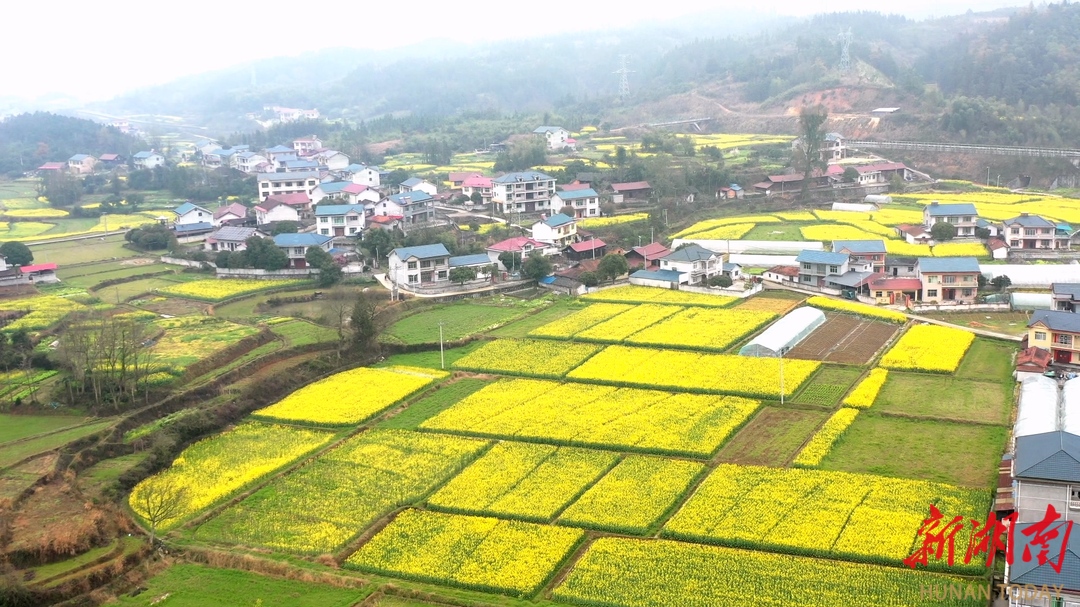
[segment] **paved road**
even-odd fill
[[[440,206],[436,205],[435,208],[439,210],[445,211],[449,214],[460,216],[476,217],[493,221],[497,223],[505,224],[522,229],[527,229],[517,224],[512,224],[506,219],[498,217],[493,217],[492,215],[470,211],[457,207]]]

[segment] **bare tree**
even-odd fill
[[[165,521],[175,518],[186,510],[188,503],[188,488],[180,484],[175,476],[165,474],[145,480],[133,490],[132,501],[132,506],[146,521],[150,527],[150,542],[151,546],[155,545],[157,528]]]
[[[808,195],[810,180],[813,170],[823,164],[820,157],[820,152],[824,137],[823,128],[828,118],[828,109],[821,105],[805,106],[800,110],[799,125],[801,141],[799,159],[804,171],[801,197],[805,200]]]

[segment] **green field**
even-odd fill
[[[94,433],[110,425],[112,421],[107,420],[65,430],[39,437],[29,439],[0,446],[0,467],[10,466],[28,457],[57,448],[75,440]]]
[[[1008,428],[991,426],[908,419],[874,414],[872,408],[861,414],[837,441],[821,463],[820,468],[927,480],[988,489],[996,478],[997,470],[1008,434]]]
[[[390,355],[376,365],[380,367],[400,365],[437,369],[441,369],[440,353],[438,349],[428,351]],[[445,350],[445,368],[449,369],[460,359],[478,349],[487,342],[481,340],[473,342],[461,347]]]
[[[120,475],[142,462],[149,455],[148,450],[101,461],[80,473],[80,483],[84,489],[90,488],[99,491],[104,491],[114,486]]]
[[[1019,311],[1015,312],[986,312],[964,313],[942,313],[920,314],[926,317],[962,326],[986,330],[1009,335],[1021,336],[1027,334],[1027,324],[1031,316],[1028,312]]]
[[[414,430],[423,422],[489,384],[489,382],[478,379],[463,379],[454,383],[441,386],[424,398],[412,404],[406,409],[397,415],[378,424],[379,428],[393,428]]]
[[[438,343],[440,339],[440,322],[442,326],[442,338],[446,341],[456,341],[507,323],[547,304],[547,300],[524,301],[507,298],[498,298],[489,300],[469,301],[443,305],[437,305],[405,317],[396,322],[386,330],[382,337],[385,342],[407,344]]]
[[[989,424],[1008,425],[1012,406],[1012,389],[1002,383],[980,382],[930,374],[906,373],[891,371],[872,408],[878,412]],[[919,395],[932,395],[931,399]]]
[[[105,237],[91,238],[34,245],[30,247],[34,257],[34,263],[56,263],[61,267],[73,264],[79,264],[118,258],[134,257],[144,255],[134,250],[123,247],[124,241],[123,235],[112,235]]]
[[[295,347],[309,345],[317,343],[335,342],[339,339],[336,330],[304,321],[299,320],[271,325],[271,331],[285,339],[288,347]]]
[[[94,293],[105,302],[113,304],[122,303],[137,296],[151,293],[156,289],[178,284],[177,282],[167,277],[155,277],[136,280],[102,288]]]
[[[828,365],[822,367],[806,386],[792,399],[794,403],[822,406],[831,408],[837,406],[843,397],[862,373],[861,369],[853,367]]]
[[[532,330],[569,315],[583,307],[577,300],[567,299],[559,299],[549,307],[538,312],[522,318],[490,332],[492,336],[503,338],[525,338]]]
[[[7,442],[44,433],[70,427],[87,422],[89,418],[70,416],[45,416],[0,414],[0,445]]]
[[[267,607],[350,607],[364,598],[370,591],[364,588],[352,589],[267,577],[244,571],[210,568],[192,564],[177,564],[144,583],[146,589],[135,596],[125,595],[111,605],[122,607],[144,607],[159,602],[170,607],[231,607],[260,605]]]
[[[85,264],[61,266],[57,271],[58,277],[66,283],[70,280],[81,277],[85,277],[89,275],[96,275],[134,268],[140,267],[140,264],[136,263],[136,258],[127,258],[120,260],[107,260],[94,262]],[[167,268],[177,268],[174,266],[166,266],[162,264],[153,264],[156,265],[162,265]],[[149,261],[154,261],[147,258],[139,258]],[[142,264],[142,268],[143,266],[152,264]]]
[[[761,224],[756,226],[741,238],[741,240],[774,241],[801,241],[805,240],[801,235],[798,224],[784,223],[779,224],[774,223],[770,224]],[[693,238],[692,234],[689,238]]]
[[[727,443],[719,452],[717,460],[721,462],[748,465],[764,465],[780,467],[786,466],[809,438],[830,415],[829,411],[822,409],[811,410],[782,408],[770,406],[766,406]]]
[[[143,265],[130,265],[112,270],[69,277],[61,276],[61,279],[65,285],[90,289],[103,282],[123,278],[127,278],[164,271],[174,271],[178,267],[158,263]]]
[[[955,375],[960,378],[983,380],[996,380],[1012,386],[1012,355],[1017,351],[1017,344],[1013,343],[981,338],[976,338],[970,347]]]

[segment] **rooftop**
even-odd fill
[[[833,252],[840,252],[846,250],[851,253],[886,253],[885,244],[883,240],[837,240],[833,242]]]
[[[485,188],[491,188],[493,179],[479,175],[470,175],[463,180],[462,187]]]
[[[630,275],[630,278],[635,278],[671,282],[677,284],[680,280],[681,273],[673,270],[638,270]]]
[[[174,209],[175,213],[180,216],[196,210],[202,211],[210,214],[209,210],[202,207],[194,204],[190,202],[186,202]]]
[[[321,174],[317,171],[298,171],[296,172],[285,172],[263,173],[257,175],[258,181],[290,181],[303,180],[313,178],[318,179]]]
[[[696,244],[691,244],[680,249],[673,251],[662,258],[664,261],[683,262],[691,262],[707,260],[716,256],[716,253]]]
[[[940,204],[938,201],[934,201],[925,207],[925,212],[934,217],[941,216],[962,215],[973,216],[977,216],[978,214],[974,204],[968,203]]]
[[[412,177],[400,183],[400,185],[407,187],[415,187],[425,182],[424,180],[417,177]]]
[[[429,200],[431,200],[431,196],[425,192],[421,191],[413,191],[396,194],[389,197],[389,200],[400,206],[422,202]]]
[[[568,248],[578,253],[586,252],[602,248],[606,246],[606,244],[603,240],[597,239],[592,239],[570,244]]]
[[[1017,523],[1010,547],[1014,556],[1013,562],[1009,567],[1009,576],[1008,583],[1018,585],[1029,585],[1042,588],[1059,587],[1067,591],[1080,591],[1080,533],[1059,533],[1052,537],[1047,537],[1047,562],[1040,565],[1037,557],[1042,549],[1042,544],[1033,543],[1038,534],[1029,528],[1037,523]],[[1026,561],[1023,557],[1026,550],[1032,557]],[[1067,600],[1056,604],[1066,605],[1072,602]],[[1067,542],[1063,547],[1061,542]]]
[[[208,236],[216,241],[244,241],[253,236],[265,236],[258,229],[250,227],[238,227],[227,226],[219,228]]]
[[[795,261],[809,263],[835,265],[840,265],[849,261],[851,256],[844,253],[823,251],[807,250],[801,250]]]
[[[364,205],[357,204],[355,205],[328,205],[318,204],[315,209],[315,216],[323,216],[344,215],[348,213],[353,212],[363,215],[364,213]]]
[[[568,224],[574,223],[574,219],[562,213],[558,213],[539,222],[553,228]]]
[[[58,267],[56,263],[44,263],[38,264],[25,265],[20,267],[21,272],[26,273],[49,271],[55,271]]]
[[[795,266],[787,266],[779,265],[768,269],[767,273],[778,274],[784,276],[796,277],[799,273],[799,268]]]
[[[1027,326],[1031,327],[1037,324],[1041,324],[1054,331],[1062,331],[1080,333],[1080,314],[1071,312],[1051,310],[1035,310],[1032,314],[1031,319]]]
[[[918,262],[919,272],[940,272],[979,273],[981,272],[977,258],[971,257],[919,257]]]
[[[305,206],[309,204],[311,200],[308,194],[301,192],[294,192],[296,193],[279,194],[268,196],[264,202],[275,201],[294,206]]]
[[[647,189],[651,189],[650,184],[646,181],[640,181],[636,182],[616,183],[611,184],[612,189],[616,192],[633,191]]]
[[[174,231],[179,234],[204,232],[213,230],[213,225],[209,222],[197,222],[199,223],[187,224],[179,224],[174,226]]]
[[[1052,294],[1067,297],[1073,300],[1077,300],[1080,299],[1080,283],[1052,283]]]
[[[498,252],[521,252],[526,246],[530,246],[534,249],[542,249],[547,246],[546,244],[528,237],[521,236],[507,239],[494,244],[487,247],[487,250]]]
[[[543,134],[556,131],[563,130],[565,131],[566,129],[556,126],[541,126],[533,130],[533,134]]]
[[[493,180],[494,183],[509,183],[535,181],[553,181],[553,178],[543,173],[536,171],[522,171],[520,172],[512,172],[498,177]]]
[[[91,157],[85,154],[75,154],[69,158],[69,161],[80,162]]]
[[[434,258],[449,257],[450,253],[442,243],[396,248],[390,254],[396,254],[399,259],[404,260],[412,258],[416,258],[421,260]]]
[[[232,214],[238,217],[246,217],[247,213],[247,207],[239,203],[232,203],[228,205],[220,207],[213,212],[213,219],[219,219],[228,214]]]
[[[483,253],[450,257],[448,266],[452,268],[464,266],[489,265],[492,263],[487,254]]]
[[[582,189],[566,190],[558,192],[558,196],[565,201],[599,197],[596,191],[590,188],[584,188]]]
[[[1055,431],[1016,437],[1015,445],[1014,477],[1019,478],[1038,479],[1065,482],[1080,482],[1080,436],[1063,431]]]
[[[321,235],[313,233],[289,233],[287,234],[279,234],[274,237],[274,244],[280,247],[309,246],[321,246],[332,240],[334,237]]]
[[[656,259],[670,253],[670,249],[658,242],[653,242],[646,245],[632,248],[632,251],[645,258]]]
[[[1004,225],[1018,225],[1027,228],[1056,228],[1055,224],[1039,216],[1022,213],[1021,215],[1004,221]]]

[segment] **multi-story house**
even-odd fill
[[[491,203],[492,199],[493,185],[493,179],[479,175],[472,175],[463,179],[461,186],[462,194],[471,198],[474,193],[479,193],[481,200],[480,204],[486,205]]]
[[[903,163],[877,163],[873,164],[854,167],[858,174],[857,183],[860,185],[868,185],[888,183],[896,176],[905,181],[910,181],[912,178],[911,170],[906,167]]]
[[[315,209],[316,227],[319,234],[337,237],[358,236],[362,233],[365,225],[365,211],[363,205],[334,205],[318,204]]]
[[[310,156],[310,160],[316,162],[320,167],[324,167],[330,171],[340,171],[346,169],[350,164],[350,160],[347,155],[339,151],[327,149],[320,149]]]
[[[1022,213],[1018,216],[1004,221],[1003,226],[1004,238],[1011,249],[1064,249],[1069,247],[1069,239],[1068,235],[1059,238],[1057,224],[1038,216]]]
[[[299,156],[304,156],[312,154],[323,148],[321,140],[315,135],[296,139],[292,142],[295,153]]]
[[[236,154],[233,158],[234,168],[246,173],[255,173],[259,166],[270,161],[265,156],[249,151],[244,151]]]
[[[939,222],[951,223],[956,229],[956,236],[961,237],[974,237],[978,219],[978,214],[974,205],[969,203],[941,204],[937,200],[924,207],[923,224],[928,231],[933,225]]]
[[[93,173],[96,162],[96,159],[92,156],[84,154],[75,154],[67,160],[68,170],[72,173],[78,175],[83,175]]]
[[[1037,310],[1032,313],[1031,319],[1028,324],[1028,343],[1030,347],[1037,347],[1050,351],[1053,355],[1054,363],[1080,363],[1080,315],[1072,312],[1053,310]]]
[[[799,266],[798,283],[815,286],[825,286],[827,277],[845,275],[851,268],[851,256],[845,253],[809,250],[802,250],[795,260]]]
[[[538,241],[552,244],[561,249],[577,239],[577,225],[574,219],[562,213],[559,213],[535,223],[531,226],[532,238]]]
[[[351,164],[343,170],[345,177],[354,183],[367,186],[371,188],[378,188],[380,185],[380,173],[378,167],[364,165],[362,164]]]
[[[555,179],[545,174],[534,171],[524,171],[505,174],[493,180],[493,187],[492,200],[500,212],[527,212],[546,211],[552,208],[551,199],[555,192]]]
[[[434,217],[434,199],[424,192],[416,191],[396,194],[382,200],[374,205],[375,214],[387,216],[392,215],[400,216],[405,225],[430,222]]]
[[[591,188],[557,192],[552,198],[552,206],[553,210],[560,210],[567,206],[573,207],[574,218],[596,217],[600,215],[600,206],[599,195]]]
[[[277,166],[286,160],[293,160],[297,159],[296,151],[291,147],[281,145],[277,145],[270,148],[266,149],[264,154],[270,163]]]
[[[294,207],[280,200],[276,197],[270,197],[254,207],[257,225],[262,225],[285,221],[291,221],[296,222],[300,220],[300,212]]]
[[[308,249],[316,247],[328,252],[333,247],[333,237],[311,233],[287,233],[273,236],[274,244],[285,252],[289,259],[289,267],[298,269],[307,268],[306,256]]]
[[[833,252],[848,254],[855,263],[860,265],[869,264],[874,272],[885,272],[886,250],[884,240],[837,240],[833,242]]]
[[[437,283],[448,283],[450,253],[442,243],[398,248],[393,250],[388,257],[389,261],[390,275],[395,284],[406,287],[415,287]]]
[[[152,151],[142,151],[135,154],[132,158],[132,161],[136,169],[152,169],[164,165],[166,159],[162,155]]]
[[[916,269],[917,258],[911,257],[887,255],[885,262],[885,274],[890,277],[912,277],[917,278],[918,276]]]
[[[660,270],[680,272],[679,284],[695,285],[706,282],[709,278],[723,273],[724,260],[723,256],[696,244],[692,244],[673,251],[660,259]]]
[[[213,212],[212,219],[213,226],[220,226],[224,224],[235,223],[242,223],[246,220],[248,213],[248,208],[239,203],[231,203],[231,204],[220,207]]]
[[[473,172],[458,172],[452,171],[448,173],[448,180],[450,183],[451,189],[461,189],[465,180],[471,177],[478,177],[483,175],[481,173]]]
[[[978,277],[981,273],[978,261],[972,257],[951,257],[929,258],[917,258],[916,271],[922,282],[922,301],[929,302],[954,301],[964,303],[973,303],[978,293]]]
[[[261,173],[257,175],[258,189],[259,198],[264,201],[268,196],[282,194],[302,193],[310,197],[311,194],[319,184],[320,177],[318,172],[310,172],[280,173]]]
[[[229,252],[246,250],[246,242],[248,238],[254,237],[269,238],[269,235],[255,228],[245,227],[224,226],[209,234],[204,244],[204,249],[212,252],[229,251]]]
[[[426,193],[430,196],[435,196],[437,193],[437,187],[433,184],[425,180],[416,177],[412,177],[399,184],[399,192],[403,193],[410,192],[422,192]]]
[[[1075,312],[1080,308],[1080,283],[1051,283],[1052,293],[1053,309],[1058,311]]]
[[[554,126],[540,126],[533,131],[534,134],[544,137],[549,150],[561,150],[568,147],[573,147],[576,142],[570,138],[570,133],[565,128]]]

